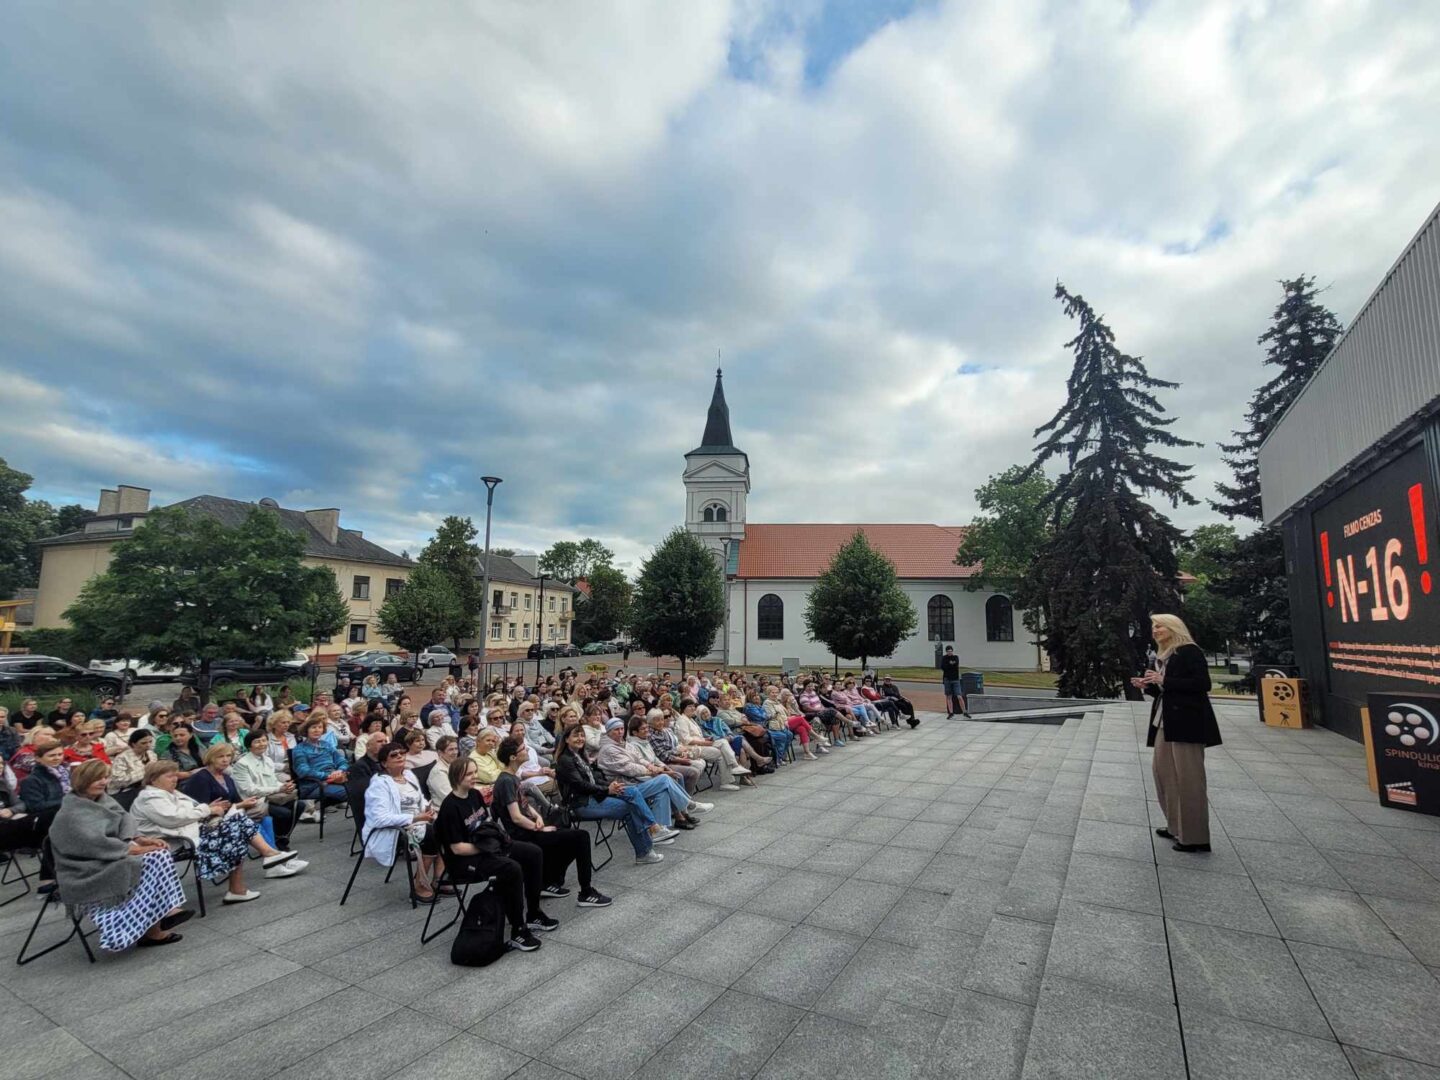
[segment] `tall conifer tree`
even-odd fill
[[[1266,348],[1264,363],[1280,370],[1255,392],[1246,411],[1246,428],[1235,432],[1235,442],[1221,445],[1235,482],[1216,484],[1221,498],[1210,502],[1212,507],[1229,518],[1263,522],[1257,456],[1261,444],[1322,363],[1342,333],[1342,324],[1332,312],[1318,302],[1313,276],[1303,275],[1279,282],[1284,294],[1266,331],[1256,340]],[[1239,541],[1228,565],[1213,583],[1214,590],[1237,603],[1237,637],[1250,647],[1252,655],[1269,663],[1286,664],[1294,660],[1282,537],[1276,529],[1263,525]]]
[[[1144,499],[1147,494],[1159,495],[1174,505],[1197,502],[1186,490],[1190,468],[1153,453],[1152,446],[1179,447],[1198,445],[1168,431],[1175,418],[1167,416],[1154,391],[1179,385],[1151,377],[1142,361],[1117,349],[1113,332],[1082,297],[1057,284],[1055,295],[1080,330],[1065,346],[1075,354],[1067,400],[1051,421],[1034,432],[1043,435],[1031,473],[1058,456],[1067,465],[1048,500],[1055,532],[1036,562],[1035,572],[1044,606],[1046,647],[1058,672],[1061,696],[1113,697],[1143,665],[1151,613],[1178,609],[1176,544],[1182,533]]]

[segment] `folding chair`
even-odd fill
[[[62,947],[71,940],[78,937],[90,963],[95,963],[96,959],[87,938],[96,931],[86,932],[81,925],[81,919],[70,914],[63,905],[58,888],[46,895],[16,957],[17,965],[25,965]],[[26,957],[26,954],[37,932],[46,912],[53,905],[58,905],[71,925],[69,933],[62,939]],[[44,842],[44,847],[49,848],[48,837]]]
[[[327,801],[324,792],[325,783],[319,782],[316,786],[316,791],[313,797],[302,794],[298,796],[305,801],[312,802],[318,809],[318,840],[323,842],[327,808],[343,804],[333,800]],[[290,774],[292,778],[297,778],[294,762],[294,748],[287,748],[287,756],[290,768]],[[301,788],[302,781],[296,779],[297,794]],[[349,810],[348,804],[346,810],[347,814]]]
[[[177,878],[183,879],[188,868],[192,870],[200,918],[206,917],[207,911],[204,893],[204,883],[198,868],[198,852],[195,846],[188,840],[180,838],[175,841],[180,847],[171,849],[172,859],[176,865]]]
[[[376,832],[390,831],[396,833],[397,856],[388,869],[384,879],[385,883],[389,883],[399,857],[403,855],[407,872],[408,894],[412,910],[418,906],[414,892],[414,862],[408,839],[403,833],[404,826],[386,826],[373,831]],[[356,880],[360,869],[366,857],[366,853],[362,844],[340,902],[341,907],[345,904]],[[364,815],[362,802],[360,811],[356,816],[363,828]]]
[[[715,760],[704,759],[704,772],[697,782],[696,794],[714,788],[718,781],[719,762]]]
[[[594,848],[598,849],[602,846],[606,849],[607,855],[603,860],[593,864],[592,869],[596,871],[602,869],[613,859],[614,855],[611,839],[615,834],[620,823],[619,819],[607,818],[582,820],[581,824],[595,824]]]
[[[1,908],[30,894],[32,890],[30,878],[38,874],[38,865],[33,871],[28,871],[19,863],[22,856],[38,857],[39,852],[32,849],[17,849],[10,852],[0,876],[0,886],[18,883],[23,886],[23,890],[0,902]]]
[[[494,876],[480,881],[461,881],[452,876],[448,860],[440,877],[434,886],[436,899],[434,903],[427,905],[428,909],[426,919],[422,931],[421,941],[423,945],[442,935],[464,917],[469,888],[473,885],[480,885],[480,892],[494,885]],[[445,924],[432,932],[430,928],[435,908],[440,905],[442,895],[440,890],[447,884],[456,888],[457,911]]]

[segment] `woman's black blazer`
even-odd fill
[[[1146,745],[1154,747],[1157,730],[1155,724],[1157,715],[1163,716],[1163,730],[1167,742],[1182,743],[1201,743],[1206,746],[1220,745],[1222,741],[1214,711],[1208,696],[1211,685],[1208,663],[1204,653],[1198,645],[1186,644],[1179,647],[1170,657],[1166,665],[1162,692],[1153,687],[1146,687],[1146,692],[1155,695]]]

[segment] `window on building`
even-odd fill
[[[1007,596],[997,594],[992,596],[987,600],[985,609],[987,642],[1014,642],[1013,604]]]
[[[763,640],[780,640],[784,638],[783,625],[783,602],[779,596],[773,593],[762,596],[758,602],[757,615],[757,638]]]
[[[560,603],[560,611],[563,613],[568,611],[568,598],[562,597]]]
[[[550,626],[548,629],[548,635],[549,639],[553,641],[557,638],[557,628],[554,626]]]
[[[702,513],[702,519],[706,522],[725,522],[727,519],[727,508],[721,504],[716,503],[705,507]]]
[[[522,624],[522,639],[528,641],[531,637],[531,624],[527,622]]]
[[[508,639],[514,641],[517,637],[517,624],[511,621],[508,625]]]
[[[500,640],[502,633],[502,623],[499,621],[492,621],[490,635],[492,640]]]
[[[527,611],[532,609],[532,595],[527,593],[524,597],[524,607]]]
[[[557,601],[555,597],[549,597],[549,611],[554,612],[556,611],[556,605]]]
[[[702,520],[705,522],[712,522],[715,520],[714,513],[714,507],[708,506],[702,510]]]
[[[352,599],[359,600],[368,600],[370,597],[370,580],[369,576],[356,575],[353,579],[352,588]]]
[[[367,642],[368,626],[363,623],[355,623],[350,625],[349,629],[348,640],[349,644],[362,644]]]
[[[397,595],[403,587],[404,583],[404,579],[392,578],[387,578],[385,584],[385,598],[389,599]]]
[[[495,590],[491,599],[492,606],[498,608],[504,606],[504,593],[500,590]]]
[[[927,604],[927,617],[928,639],[932,641],[944,641],[951,642],[955,641],[954,612],[953,603],[949,597],[942,595],[936,595],[931,597]]]
[[[516,609],[518,606],[518,592],[510,592],[510,606],[512,610]]]

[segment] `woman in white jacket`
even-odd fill
[[[290,837],[297,819],[306,820],[308,802],[295,798],[295,783],[280,775],[268,756],[269,736],[263,729],[256,729],[246,735],[246,753],[236,758],[230,770],[230,775],[241,797],[265,799],[268,813],[274,824],[276,840],[282,849],[288,849]]]
[[[143,788],[130,807],[138,835],[164,838],[173,849],[182,838],[195,847],[196,875],[216,882],[227,877],[228,890],[222,901],[228,905],[258,899],[261,894],[245,886],[243,867],[248,849],[254,847],[262,856],[267,877],[291,876],[301,869],[293,864],[296,852],[278,852],[259,835],[257,824],[245,814],[243,804],[233,809],[225,799],[205,805],[176,790],[180,772],[175,762],[164,758],[146,766]]]
[[[397,842],[401,840],[420,852],[419,871],[414,878],[411,899],[417,903],[434,903],[436,899],[435,883],[443,869],[438,839],[431,825],[437,815],[417,779],[407,766],[405,744],[393,741],[383,749],[380,756],[382,770],[369,781],[365,797],[365,818],[362,836],[366,856],[387,867],[393,866],[397,855]]]

